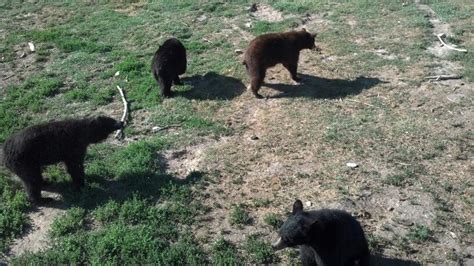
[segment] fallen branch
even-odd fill
[[[126,118],[128,115],[128,102],[127,102],[123,91],[121,87],[117,85],[117,89],[118,89],[123,103],[124,109],[124,111],[122,117],[120,121],[123,123],[123,127],[116,132],[115,137],[117,139],[119,139],[123,137],[123,128],[125,127],[126,123]]]
[[[467,50],[466,49],[462,49],[454,47],[445,43],[442,38],[446,36],[444,33],[440,33],[442,34],[438,34],[437,36],[439,40],[442,44],[444,46],[449,49],[461,52],[465,52],[466,54]]]
[[[366,103],[355,100],[349,99],[345,99],[348,101],[354,102],[362,104],[373,107],[377,107],[376,106]]]
[[[16,74],[12,74],[4,78],[2,78],[2,80],[6,80],[14,76]]]
[[[442,80],[459,79],[460,79],[463,77],[459,75],[438,75],[436,76],[429,76],[425,77],[425,79],[436,80],[434,81]]]
[[[172,128],[182,127],[181,126],[180,124],[176,124],[174,125],[170,125],[162,127],[153,127],[153,132],[156,132],[166,130]]]

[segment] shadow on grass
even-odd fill
[[[189,173],[186,177],[182,179],[160,172],[142,171],[143,172],[131,171],[122,174],[114,180],[109,180],[99,176],[90,175],[86,177],[86,186],[80,191],[73,191],[71,183],[66,181],[54,184],[46,189],[48,191],[53,191],[61,194],[63,199],[59,201],[54,201],[45,205],[46,206],[52,208],[67,209],[71,207],[76,206],[88,209],[93,209],[111,200],[121,203],[135,196],[152,200],[158,200],[161,196],[163,186],[164,187],[180,186],[192,184],[200,180],[205,174],[197,171]],[[33,211],[38,210],[35,207]]]
[[[192,89],[190,91],[180,92],[176,92],[176,96],[180,96],[191,99],[206,100],[230,100],[242,94],[245,90],[245,85],[238,79],[218,74],[214,72],[210,72],[204,75],[197,75],[190,77],[186,77],[182,79],[183,82],[192,86]]]
[[[400,259],[394,258],[390,258],[384,257],[380,255],[371,255],[370,261],[370,265],[375,266],[418,266],[422,264],[413,261]]]
[[[280,91],[281,93],[275,96],[269,98],[282,98],[303,97],[312,98],[329,99],[340,98],[352,95],[356,95],[360,93],[364,90],[385,82],[377,78],[373,78],[360,76],[353,80],[337,79],[330,79],[300,74],[302,79],[301,84],[297,85],[287,84],[275,84],[265,83],[265,86]]]

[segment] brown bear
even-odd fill
[[[304,211],[302,201],[296,200],[293,205],[292,215],[284,222],[279,231],[280,238],[273,244],[274,251],[290,247],[298,247],[300,251],[300,256],[302,265],[355,265],[356,261],[360,266],[369,266],[370,256],[367,240],[361,225],[353,216],[343,210],[325,209],[310,211]]]
[[[159,48],[154,55],[152,62],[152,72],[154,77],[161,89],[161,95],[164,97],[171,97],[172,95],[171,88],[173,82],[176,86],[182,84],[178,76],[185,73],[187,65],[186,52],[185,48],[181,42],[175,38],[172,38],[165,41]]]
[[[257,37],[251,41],[245,53],[243,63],[245,66],[250,79],[250,88],[255,96],[258,98],[263,98],[258,92],[258,91],[263,83],[267,69],[280,63],[289,71],[293,80],[297,82],[301,80],[297,75],[297,68],[300,51],[304,49],[315,49],[315,38],[316,34],[310,34],[304,29],[300,31],[293,31],[282,33],[271,33],[262,35]]]
[[[46,165],[54,164],[60,162],[64,162],[68,172],[71,176],[75,189],[80,189],[84,184],[84,158],[89,144],[93,143],[97,143],[107,138],[110,133],[123,127],[123,123],[108,117],[102,116],[92,118],[74,119],[58,121],[35,125],[27,128],[9,137],[3,145],[3,159],[5,166],[19,177],[25,187],[29,200],[34,203],[46,203],[52,199],[41,198],[41,190],[44,183],[41,172],[41,168]]]

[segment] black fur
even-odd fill
[[[154,77],[161,89],[161,95],[164,97],[171,97],[172,95],[171,89],[172,83],[177,84],[181,84],[179,77],[179,75],[184,74],[186,70],[187,61],[186,56],[186,52],[185,48],[181,42],[174,38],[172,38],[165,41],[159,48],[156,52],[153,58],[152,65],[152,72]]]
[[[35,203],[40,203],[47,200],[41,198],[41,189],[44,182],[41,173],[42,166],[63,162],[66,164],[67,172],[71,175],[75,189],[80,189],[84,184],[84,159],[88,145],[92,143],[97,143],[107,138],[110,133],[123,127],[123,123],[117,121],[108,117],[100,116],[95,118],[75,119],[46,123],[29,127],[9,137],[3,145],[4,161],[6,167],[13,172],[18,175],[24,186],[28,195],[29,200]]]
[[[274,248],[277,250],[288,247],[295,247],[299,246],[302,265],[326,265],[330,266],[347,265],[363,265],[369,265],[370,256],[367,241],[362,228],[358,221],[347,212],[340,210],[324,209],[313,211],[303,211],[303,205],[298,199],[293,206],[293,213],[283,224],[279,232],[280,238],[279,242],[274,244]]]

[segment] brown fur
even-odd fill
[[[263,83],[267,69],[280,63],[289,71],[294,81],[298,82],[300,79],[297,75],[297,68],[300,51],[304,49],[312,49],[316,48],[314,43],[316,34],[311,34],[304,30],[298,31],[294,31],[282,33],[272,33],[259,36],[250,42],[249,46],[244,56],[244,60],[243,64],[246,66],[247,72],[250,78],[250,88],[255,96],[258,98],[263,98],[258,92],[258,91]]]

